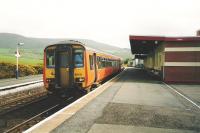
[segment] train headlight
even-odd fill
[[[51,80],[50,79],[46,79],[46,81],[48,84]]]
[[[83,77],[78,77],[80,78],[76,78],[76,82],[84,82],[85,80],[85,78]]]
[[[54,79],[50,78],[47,78],[46,81],[47,83],[51,83],[54,82]]]

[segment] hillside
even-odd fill
[[[24,49],[44,49],[45,46],[49,44],[51,44],[59,41],[62,39],[58,40],[60,39],[47,39],[33,38],[25,37],[20,35],[8,33],[0,33],[0,46],[1,46],[0,48],[10,49],[14,49],[16,48],[16,44],[20,42],[22,42],[26,45],[23,46]]]
[[[32,62],[38,63],[42,63],[43,51],[43,50],[47,45],[59,42],[60,41],[70,39],[68,38],[64,39],[60,39],[40,38],[35,38],[27,37],[15,34],[7,33],[0,33],[0,61],[8,60],[6,61],[11,62],[15,61],[14,52],[15,52],[17,43],[22,42],[25,44],[21,47],[20,46],[20,51],[23,56],[21,58],[21,62],[25,63],[29,60],[30,64]],[[88,46],[111,54],[119,56],[125,59],[126,58],[130,58],[131,56],[131,54],[130,49],[125,48],[121,48],[106,44],[97,42],[92,40],[82,39],[75,39],[83,42]]]

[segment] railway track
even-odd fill
[[[46,95],[47,91],[42,87],[38,88],[36,88],[29,91],[23,90],[16,93],[18,94],[10,94],[0,97],[0,132],[12,132],[16,133],[17,132],[21,132],[29,128],[57,111],[71,103],[78,98],[82,96],[82,95],[75,97],[69,97],[61,98],[55,95]],[[4,88],[4,91],[9,91],[14,90],[13,86],[11,90],[10,88],[6,90]],[[26,85],[38,84],[36,82],[27,84]],[[16,87],[16,88],[23,87],[27,87],[23,84],[24,85]]]
[[[31,125],[33,125],[33,121],[36,121],[36,124],[39,120],[40,122],[41,117],[44,115],[49,114],[49,112],[54,110],[60,105],[58,104],[57,104],[53,106],[37,115],[32,117],[29,119],[21,123],[10,129],[5,132],[6,133],[16,132],[14,133],[18,132],[22,132],[24,128],[28,126],[29,127]]]
[[[0,94],[0,114],[1,114],[6,111],[7,111],[11,108],[14,109],[28,103],[40,98],[46,96],[47,92],[43,87],[42,82],[41,80],[37,81],[30,82],[14,85],[3,87],[1,87]]]
[[[20,133],[36,124],[42,120],[46,118],[64,107],[65,107],[76,100],[84,95],[84,94],[81,93],[80,95],[77,95],[73,97],[71,96],[67,96],[64,98],[59,97],[56,95],[41,96],[40,98],[36,98],[35,100],[32,100],[32,102],[25,104],[22,106],[17,105],[17,108],[12,108],[11,110],[1,113],[1,110],[0,113],[0,132],[11,133],[16,133],[16,132]],[[112,76],[108,78],[103,82],[100,84],[104,84],[104,83],[115,75]],[[9,105],[10,107],[10,104],[6,104]],[[37,95],[38,94],[34,95],[37,96]]]
[[[73,97],[59,98],[58,97],[54,95],[51,95],[44,98],[42,98],[38,100],[28,104],[25,106],[15,109],[14,109],[3,114],[0,114],[0,118],[1,122],[2,123],[4,124],[0,126],[0,132],[12,133],[16,133],[16,132],[20,133],[25,130],[29,128],[37,123],[42,120],[66,106],[76,100],[78,98]]]

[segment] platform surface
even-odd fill
[[[184,85],[178,84],[173,84],[172,86],[176,88],[177,90],[183,94],[188,97],[190,97],[190,99],[194,101],[200,105],[200,85],[196,85],[192,84],[189,85],[185,84]]]
[[[0,79],[0,87],[8,86],[18,84],[29,82],[38,80],[42,80],[42,75],[41,74],[39,75],[34,75],[22,77],[17,78],[19,79],[12,78],[4,79]]]
[[[131,68],[127,68],[121,75],[119,79],[94,99],[82,108],[71,117],[66,120],[56,128],[50,132],[55,133],[61,133],[65,132],[70,133],[127,133],[191,133],[196,133],[200,131],[200,110],[196,108],[186,100],[182,98],[168,88],[162,82],[157,80],[153,77],[149,75],[143,70]],[[194,92],[200,94],[200,86],[198,86]],[[192,92],[190,90],[190,96],[196,95],[198,94],[191,94]],[[43,132],[44,130],[41,129],[37,131]],[[183,85],[182,88],[186,88],[188,87]],[[54,124],[45,127],[53,126]],[[196,98],[197,102],[198,100],[200,99]],[[55,125],[57,122],[55,119]],[[181,87],[179,85],[179,90]]]

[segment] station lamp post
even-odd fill
[[[18,43],[17,45],[17,49],[15,53],[16,59],[16,79],[18,79],[19,75],[18,62],[18,60],[20,56],[19,50],[19,46],[21,46],[25,43]]]

